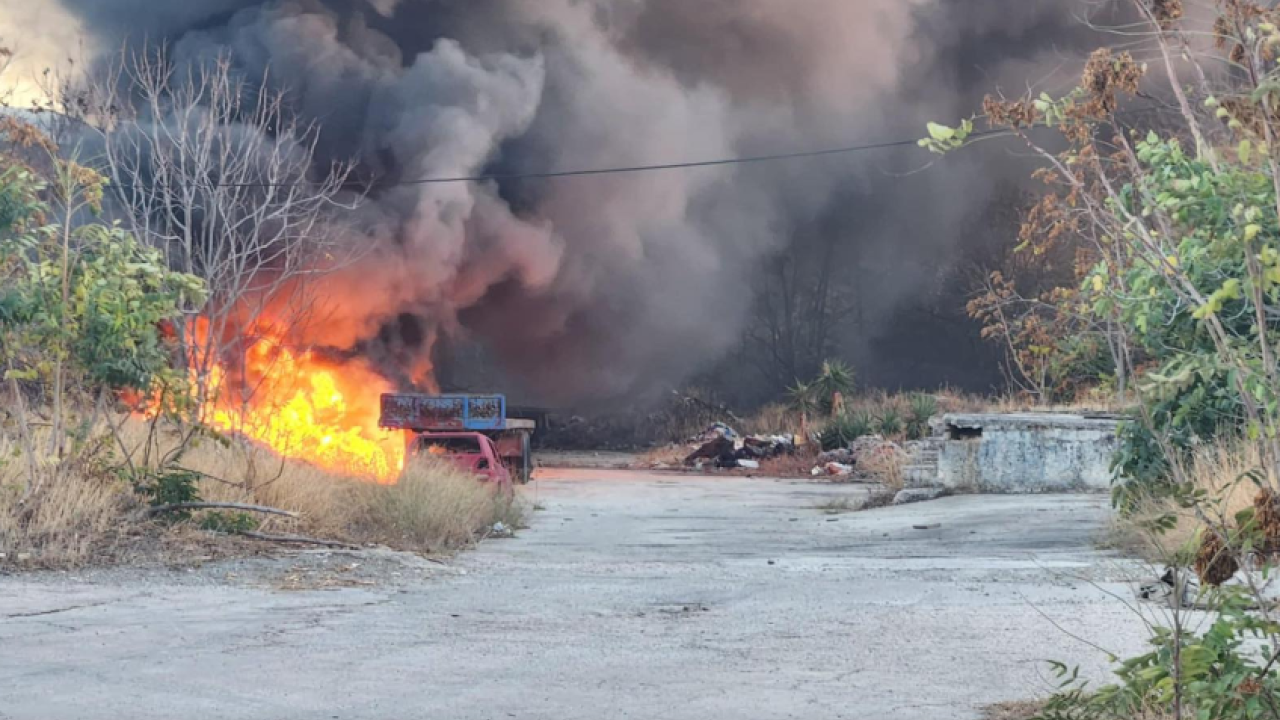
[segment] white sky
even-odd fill
[[[83,31],[79,21],[64,10],[59,0],[7,0],[0,4],[0,43],[14,52],[13,61],[0,79],[0,98],[13,105],[22,106],[28,105],[42,96],[42,74],[46,68],[64,75],[71,69],[70,59],[75,58],[78,63],[90,55],[89,40]]]

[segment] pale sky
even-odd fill
[[[70,68],[69,59],[74,58],[79,62],[91,54],[89,45],[91,41],[82,30],[79,20],[68,14],[57,0],[11,0],[0,5],[0,43],[14,52],[13,61],[0,80],[0,98],[11,104],[21,106],[29,105],[41,96],[41,76],[46,67],[64,75]]]

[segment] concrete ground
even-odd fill
[[[1085,640],[1122,654],[1140,651],[1144,632],[1136,617],[1107,591],[1129,596],[1126,565],[1093,549],[1107,510],[1104,496],[953,497],[930,503],[829,517],[816,508],[834,498],[862,496],[857,486],[583,470],[554,472],[530,488],[534,526],[515,539],[489,542],[439,573],[379,586],[293,592],[190,579],[160,570],[131,582],[119,575],[0,577],[0,717],[8,720],[330,718],[741,720],[853,718],[975,719],[986,704],[1043,695],[1050,685],[1043,660],[1061,660],[1104,678],[1104,657]]]

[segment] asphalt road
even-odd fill
[[[986,704],[1043,695],[1051,683],[1043,660],[1061,660],[1103,679],[1106,659],[1090,642],[1122,654],[1141,649],[1144,629],[1131,610],[1108,593],[1129,597],[1131,566],[1094,549],[1106,516],[1106,499],[1098,496],[955,497],[918,505],[831,516],[816,509],[832,498],[865,493],[857,486],[583,470],[553,472],[528,490],[541,509],[517,539],[489,542],[437,573],[366,587],[294,592],[155,572],[0,578],[0,718],[19,720],[192,718],[534,720],[743,720],[851,718],[975,719]]]

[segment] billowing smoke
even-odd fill
[[[399,375],[422,382],[440,353],[466,345],[482,346],[547,401],[621,396],[689,375],[733,346],[746,321],[762,260],[806,234],[833,232],[871,266],[886,268],[868,303],[877,317],[930,281],[940,259],[954,256],[1001,180],[1021,173],[1018,160],[973,156],[900,181],[895,174],[926,161],[914,149],[845,158],[645,173],[471,183],[395,185],[400,180],[666,163],[808,149],[919,135],[923,122],[971,112],[983,90],[1001,83],[1020,92],[1027,77],[1054,78],[1053,69],[1078,57],[1078,18],[1090,0],[192,0],[60,0],[102,48],[165,39],[176,62],[202,62],[226,52],[249,78],[268,77],[289,91],[297,112],[322,124],[325,161],[357,157],[360,177],[380,179],[352,223],[354,242],[367,249],[358,265],[331,278],[327,289],[341,309],[325,340],[396,357]]]

